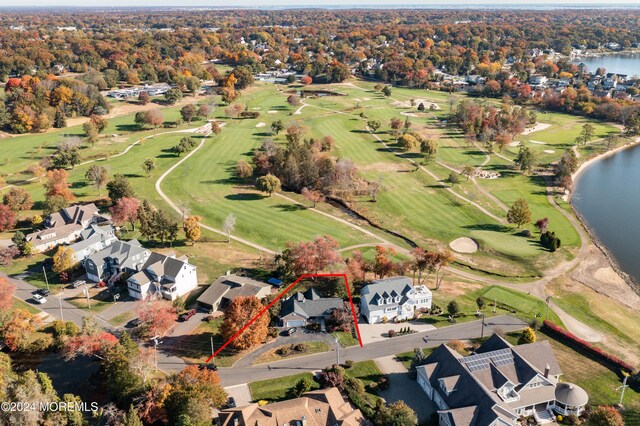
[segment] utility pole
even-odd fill
[[[87,299],[88,307],[88,309],[91,309],[90,302],[89,292],[87,287],[85,286],[83,289],[83,291]]]
[[[497,303],[497,297],[495,297],[494,300],[494,304],[493,313],[496,313]]]
[[[339,341],[337,337],[334,337],[334,338],[336,345],[336,365],[340,366],[339,349]]]
[[[485,320],[485,315],[486,314],[482,313],[482,321],[481,336],[481,340],[484,336]]]
[[[59,301],[60,316],[62,321],[64,321],[62,305],[62,297],[63,293],[59,293],[57,297],[58,297]]]
[[[42,268],[46,284],[48,292],[49,291],[50,291],[48,280],[45,267],[43,264]]]
[[[214,349],[213,338],[214,337],[210,336],[211,346],[211,352],[212,358],[214,354]],[[213,358],[211,359],[213,360]]]
[[[549,306],[551,298],[551,296],[547,296],[545,300],[546,300],[546,311],[545,320],[548,320],[549,318]]]
[[[157,348],[159,344],[163,343],[163,341],[160,341],[158,340],[159,336],[154,336],[152,340],[153,340],[154,346],[154,350],[155,366],[155,370],[157,373],[158,369],[158,361]]]

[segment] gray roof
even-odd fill
[[[63,224],[78,223],[91,219],[94,215],[98,214],[98,209],[94,203],[83,205],[75,205],[62,209],[57,212],[52,214],[47,218],[47,222],[49,222],[50,226],[55,227],[63,225]]]
[[[519,407],[554,400],[556,389],[555,379],[549,377],[551,384],[533,388],[523,388],[526,384],[539,375],[544,377],[544,370],[548,363],[551,376],[561,374],[557,361],[548,342],[544,341],[514,347],[498,335],[492,335],[473,355],[463,357],[445,345],[439,347],[425,359],[425,365],[418,367],[426,373],[431,383],[450,409],[440,412],[447,416],[452,425],[489,424],[499,418],[516,418],[514,410]],[[518,401],[506,403],[498,395],[496,391],[509,382],[513,384],[520,397]],[[456,389],[448,395],[440,389],[439,380],[444,381],[448,390]]]
[[[386,306],[396,306],[397,303],[379,305],[377,301],[381,298],[393,297],[394,295],[405,296],[408,291],[410,291],[413,286],[412,278],[400,276],[401,277],[395,277],[373,281],[372,283],[364,287],[361,291],[361,300],[369,306],[374,305],[378,308],[382,308]],[[403,298],[401,302],[402,304],[405,300]]]
[[[298,292],[282,302],[280,313],[281,318],[293,313],[295,313],[305,318],[311,318],[329,315],[333,309],[343,309],[344,303],[341,298],[322,298],[314,289],[310,289],[303,293]]]
[[[169,282],[175,282],[175,278],[187,262],[177,259],[174,257],[155,252],[151,252],[149,256],[141,267],[139,272],[131,277],[141,284],[156,281],[162,284]]]
[[[115,229],[111,225],[103,226],[98,226],[94,224],[81,232],[81,236],[82,240],[68,246],[76,253],[107,239],[114,238]]]
[[[43,230],[34,232],[27,235],[26,236],[27,241],[30,241],[37,246],[42,242],[46,243],[63,239],[74,233],[83,229],[82,225],[74,223],[64,224],[51,228],[46,228]]]
[[[560,402],[566,405],[575,407],[579,406],[583,406],[587,404],[588,400],[588,395],[583,389],[576,385],[569,383],[559,383],[555,390],[555,399]]]
[[[143,254],[148,251],[135,239],[127,242],[123,241],[117,241],[113,244],[89,256],[88,259],[95,263],[97,265],[103,265],[107,259],[118,259],[120,268],[136,269],[135,265],[145,261],[147,259],[143,256],[134,260],[133,257]]]
[[[223,297],[230,300],[240,296],[254,296],[262,289],[266,287],[271,287],[271,285],[249,278],[236,275],[226,275],[220,277],[212,284],[198,297],[197,301],[212,306],[218,303]]]

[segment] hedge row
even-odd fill
[[[563,338],[585,350],[591,354],[601,359],[630,373],[632,373],[635,369],[634,367],[615,356],[608,353],[601,349],[578,337],[559,326],[550,321],[546,320],[543,323],[544,327]]]

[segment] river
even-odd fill
[[[640,281],[640,145],[620,151],[611,156],[600,159],[585,169],[577,179],[572,199],[572,203],[601,242],[606,246],[621,268],[633,278],[638,284]]]
[[[572,62],[576,64],[584,63],[587,67],[588,71],[595,72],[600,67],[604,67],[607,72],[625,74],[629,76],[640,75],[640,53],[616,53],[599,56],[585,57],[576,59]]]

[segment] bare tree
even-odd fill
[[[230,213],[225,219],[223,223],[223,231],[227,236],[227,242],[230,242],[230,238],[233,231],[234,231],[236,223],[236,217],[234,214]]]

